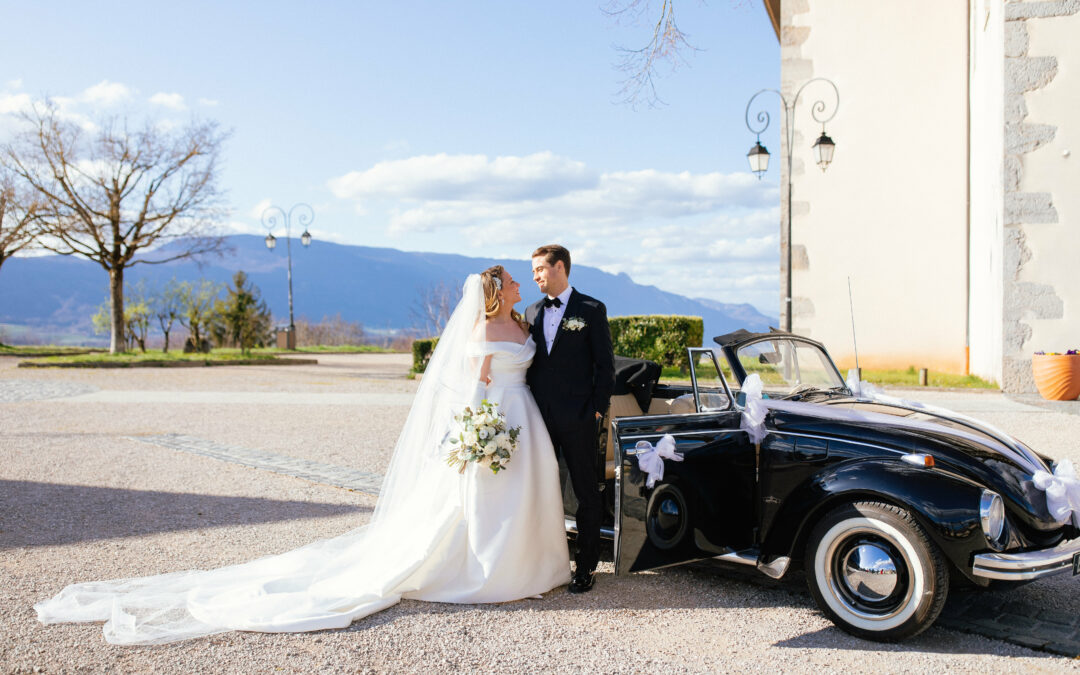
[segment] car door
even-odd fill
[[[754,540],[756,480],[754,448],[739,426],[740,414],[710,349],[691,350],[691,385],[693,406],[689,412],[621,418],[612,423],[616,452],[615,573],[633,572],[716,556],[753,547]],[[664,476],[651,487],[647,486],[648,475],[640,469],[637,456],[670,434],[683,461],[664,460]]]

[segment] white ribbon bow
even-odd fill
[[[1063,459],[1057,463],[1053,474],[1042,471],[1036,471],[1033,475],[1034,486],[1045,492],[1048,511],[1059,523],[1068,522],[1070,515],[1074,525],[1080,528],[1080,483],[1071,460]]]
[[[752,443],[758,444],[764,439],[768,432],[764,424],[764,420],[768,410],[762,400],[763,384],[759,375],[755,373],[747,377],[743,382],[742,391],[745,396],[744,407],[740,423],[740,428],[748,433]]]
[[[876,386],[868,382],[861,381],[857,370],[850,369],[845,384],[855,397],[873,400],[883,397],[883,392]]]
[[[637,457],[639,469],[648,474],[646,488],[652,488],[656,482],[663,479],[664,473],[664,459],[669,459],[673,461],[683,461],[683,456],[677,453],[675,440],[670,434],[666,434],[658,442],[656,446],[644,440],[638,441],[635,447],[635,453]]]

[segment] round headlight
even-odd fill
[[[999,495],[989,490],[983,490],[980,502],[980,515],[982,528],[987,539],[993,544],[999,544],[1004,530],[1005,516],[1003,501]]]

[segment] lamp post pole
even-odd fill
[[[304,226],[304,231],[301,237],[301,242],[304,247],[308,247],[311,242],[311,236],[307,228],[314,219],[314,212],[311,206],[305,203],[297,203],[291,207],[288,212],[277,206],[269,206],[262,213],[261,219],[268,232],[265,242],[268,249],[272,251],[276,245],[276,238],[273,234],[273,230],[279,225],[279,218],[284,224],[286,232],[287,266],[289,321],[287,344],[287,349],[295,349],[295,330],[293,304],[292,269],[291,258],[291,225],[295,212],[297,224]]]
[[[751,117],[751,107],[759,95],[766,93],[774,93],[780,98],[784,120],[786,163],[786,208],[787,224],[785,312],[785,330],[790,333],[793,327],[792,304],[793,291],[792,284],[793,271],[792,238],[792,182],[794,123],[794,114],[801,95],[806,87],[816,82],[826,83],[832,88],[834,96],[831,107],[832,112],[826,117],[822,117],[830,107],[823,98],[815,101],[811,107],[811,114],[814,120],[822,125],[822,132],[812,146],[817,163],[823,172],[832,161],[835,144],[825,132],[825,124],[835,116],[839,103],[839,93],[835,83],[826,78],[818,77],[807,81],[796,92],[790,104],[780,91],[775,89],[761,89],[748,100],[745,116],[747,128],[757,135],[757,141],[747,155],[752,170],[761,180],[768,167],[769,152],[760,142],[760,135],[769,127],[770,115],[763,109],[759,110],[753,118],[759,126],[755,127]]]

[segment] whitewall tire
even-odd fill
[[[894,505],[874,502],[859,502],[835,508],[816,524],[807,543],[805,563],[809,588],[819,607],[838,627],[859,637],[881,641],[897,641],[914,636],[931,625],[942,609],[948,592],[948,570],[940,552],[908,512]]]

